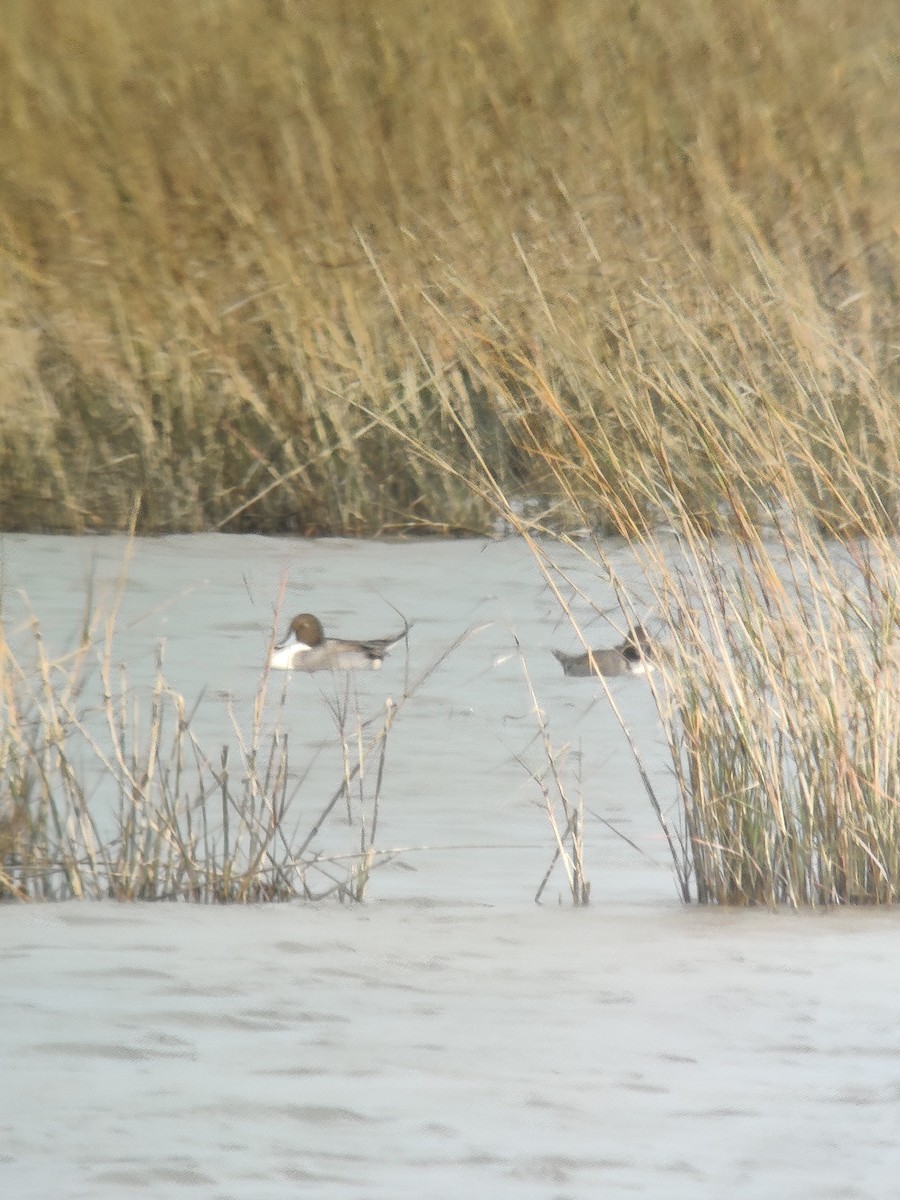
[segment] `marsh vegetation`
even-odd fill
[[[608,500],[621,497],[637,520],[659,518],[662,493],[717,530],[731,519],[720,507],[735,487],[750,510],[791,459],[795,486],[830,530],[858,531],[857,484],[881,524],[897,523],[900,437],[895,408],[898,280],[896,143],[898,7],[881,1],[739,5],[500,2],[438,6],[343,2],[320,7],[269,0],[208,3],[12,0],[6,7],[0,76],[0,226],[4,299],[0,313],[0,521],[5,529],[127,529],[136,503],[138,531],[218,529],[369,534],[492,530],[495,512],[472,484],[471,439],[505,492],[567,530],[574,519],[554,467],[591,461],[591,485],[578,496],[592,527],[614,527]],[[723,473],[720,445],[741,465],[738,479]]]
[[[395,719],[419,684],[411,685],[397,701],[387,700],[380,710],[363,712],[348,675],[334,691],[330,704],[339,769],[332,789],[309,797],[303,787],[310,761],[299,771],[290,765],[284,688],[267,713],[268,671],[263,673],[248,726],[231,714],[231,737],[215,753],[202,745],[191,726],[197,709],[167,683],[160,649],[151,689],[133,687],[114,649],[117,615],[114,609],[87,615],[81,642],[75,651],[51,661],[36,624],[29,658],[18,658],[0,631],[0,898],[31,899],[112,898],[119,900],[186,900],[205,903],[337,898],[362,901],[371,870],[393,858],[396,851],[378,851],[376,841],[388,737]],[[335,812],[348,826],[342,850],[323,849],[318,836]]]
[[[744,4],[474,3],[438,6],[233,0],[197,5],[12,0],[0,54],[0,227],[4,297],[0,311],[0,523],[5,530],[251,530],[369,535],[514,531],[530,541],[552,584],[548,537],[578,548],[608,581],[603,534],[622,534],[643,556],[668,659],[658,703],[684,808],[668,834],[682,897],[733,903],[892,901],[900,885],[895,816],[900,796],[897,531],[900,509],[898,178],[895,163],[900,8],[878,0]],[[179,701],[160,678],[141,746],[124,738],[134,714],[107,681],[108,768],[125,796],[156,788],[155,815],[129,827],[125,845],[151,845],[152,876],[129,860],[103,863],[63,747],[77,726],[77,680],[42,668],[26,709],[17,708],[20,672],[8,663],[4,786],[13,803],[0,828],[4,862],[22,837],[65,851],[72,868],[47,883],[48,894],[161,894],[176,884],[216,898],[286,891],[279,810],[284,745],[245,746],[236,797],[230,771],[199,756]],[[241,835],[212,845],[179,797],[186,757],[227,821],[237,802]],[[554,829],[575,899],[585,899],[578,813],[560,787]],[[263,876],[252,886],[234,868],[237,845]],[[675,536],[686,565],[674,571],[661,538]]]

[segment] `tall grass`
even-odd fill
[[[671,657],[660,705],[683,805],[677,876],[700,899],[799,903],[895,897],[894,813],[897,803],[896,532],[900,516],[898,177],[896,149],[900,7],[884,0],[718,3],[504,0],[437,6],[345,0],[324,7],[278,0],[7,1],[0,48],[0,528],[127,529],[137,504],[137,528],[379,533],[515,530],[567,538],[605,570],[602,542],[573,538],[616,530],[642,550]],[[242,752],[237,798],[229,764],[200,758],[162,681],[140,750],[123,736],[134,716],[106,692],[109,764],[125,796],[152,785],[178,815],[133,832],[176,848],[162,878],[186,878],[199,833],[182,806],[181,752],[239,821],[245,862],[261,854],[277,890],[282,745]],[[65,809],[12,807],[0,836],[8,846],[32,810],[50,850],[78,838],[69,864],[106,863],[63,745],[77,728],[73,680],[64,707],[40,691],[23,710],[5,682],[11,718],[2,760],[14,794],[65,796]],[[232,887],[232,824],[206,891]],[[834,540],[859,539],[854,569],[836,567]],[[659,529],[678,536],[685,562],[672,568]],[[160,750],[166,720],[181,734]]]
[[[669,613],[676,616],[672,670],[662,701],[681,796],[697,898],[702,901],[775,904],[892,903],[900,896],[900,677],[896,638],[900,581],[895,562],[841,561],[835,549],[808,542],[789,547],[789,557],[746,555],[729,565],[709,553],[691,554],[690,587],[676,587]]]
[[[335,743],[341,763],[336,784],[329,795],[313,794],[290,760],[283,690],[273,714],[267,704],[268,678],[264,675],[248,727],[232,717],[232,740],[213,755],[203,748],[192,730],[193,711],[165,680],[161,655],[149,697],[134,691],[123,668],[114,668],[115,615],[110,615],[98,641],[93,619],[76,653],[51,662],[35,627],[33,664],[16,656],[0,630],[0,898],[35,899],[100,898],[209,902],[244,902],[327,897],[363,900],[371,870],[391,860],[398,851],[377,848],[377,819],[385,785],[386,744],[395,717],[414,692],[410,687],[380,710],[365,716],[349,686],[334,699]],[[336,810],[347,814],[347,845],[336,852],[333,838],[322,834]]]
[[[436,6],[344,0],[323,7],[281,0],[141,1],[6,0],[0,53],[0,526],[76,530],[127,527],[137,499],[139,530],[219,528],[378,533],[491,530],[496,511],[471,483],[470,435],[510,499],[537,504],[565,530],[573,514],[555,465],[589,456],[605,484],[577,495],[591,526],[616,527],[615,497],[628,495],[634,521],[656,520],[662,487],[714,529],[727,520],[732,486],[688,413],[699,404],[732,443],[747,511],[772,483],[772,455],[755,460],[742,430],[763,423],[810,465],[795,482],[826,523],[854,528],[853,486],[842,472],[842,446],[868,462],[865,489],[897,521],[897,180],[895,148],[900,10],[883,0],[720,3],[504,0]],[[409,440],[429,443],[431,456],[409,456]]]
[[[900,581],[895,524],[896,483],[867,443],[851,443],[831,396],[821,395],[817,422],[793,420],[761,376],[719,384],[718,393],[696,381],[691,394],[658,377],[654,404],[643,390],[624,391],[635,428],[653,453],[652,470],[628,472],[609,470],[599,421],[592,437],[573,421],[549,382],[543,394],[545,426],[553,436],[533,442],[533,452],[552,474],[581,533],[575,538],[520,512],[472,441],[480,494],[529,541],[564,611],[574,583],[560,580],[555,538],[596,566],[598,585],[614,593],[633,623],[635,599],[616,576],[594,516],[600,504],[638,556],[662,649],[662,682],[652,681],[678,789],[678,810],[668,815],[644,782],[670,844],[680,894],[687,900],[740,904],[894,902],[900,894],[900,735]],[[716,508],[706,508],[681,485],[689,445],[719,481]],[[713,362],[713,349],[700,330],[683,322],[685,337]],[[670,406],[678,410],[682,429],[677,437],[667,427]],[[889,435],[891,405],[885,396],[879,414]],[[730,391],[733,403],[724,409],[718,395]],[[777,362],[774,335],[767,342]]]
[[[656,535],[633,543],[643,567],[642,594],[654,596],[660,672],[649,676],[671,760],[678,799],[674,810],[664,811],[647,781],[648,794],[668,840],[680,896],[703,903],[819,905],[842,903],[894,903],[900,895],[900,637],[900,577],[895,544],[871,538],[846,546],[798,527],[741,541],[707,537],[685,522],[678,538]],[[597,568],[598,585],[617,589],[628,612],[630,600],[601,544],[582,540],[577,547]],[[534,544],[550,580],[571,583],[557,563],[552,541]]]

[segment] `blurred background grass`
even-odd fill
[[[730,489],[743,489],[743,504],[790,478],[827,529],[853,532],[855,511],[891,527],[900,512],[900,423],[897,418],[900,191],[896,130],[900,99],[900,7],[891,0],[747,1],[487,0],[428,6],[401,0],[318,4],[282,0],[6,0],[0,38],[0,527],[78,531],[127,527],[136,506],[138,530],[248,529],[302,533],[486,532],[496,519],[483,485],[485,466],[506,497],[536,506],[552,525],[575,519],[621,526],[622,502],[635,520],[658,519],[672,497],[713,530],[728,520]],[[590,488],[573,511],[558,474],[589,456]]]

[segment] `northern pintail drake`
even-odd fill
[[[271,669],[296,670],[308,672],[327,670],[379,669],[388,650],[407,636],[409,624],[398,636],[360,641],[326,638],[322,624],[315,615],[304,613],[294,617],[290,623],[286,637],[274,646],[269,663]]]
[[[562,665],[565,676],[587,676],[595,674],[606,676],[643,675],[654,669],[655,646],[643,626],[635,625],[627,638],[619,646],[595,650],[575,656],[555,649],[553,653]]]

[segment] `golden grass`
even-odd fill
[[[690,416],[728,490],[727,533],[712,538],[677,489],[667,487],[667,457],[660,452],[660,475],[642,481],[643,494],[669,516],[669,528],[649,530],[635,523],[635,497],[628,489],[607,500],[642,567],[644,603],[652,595],[654,630],[661,645],[661,675],[649,675],[673,767],[678,799],[674,812],[664,812],[644,772],[646,791],[668,841],[679,893],[687,901],[800,906],[845,903],[895,903],[900,897],[900,568],[896,536],[885,531],[880,497],[871,490],[870,463],[850,453],[835,427],[824,421],[819,431],[828,459],[843,465],[842,504],[853,502],[852,517],[865,534],[847,541],[836,538],[798,484],[798,474],[817,479],[811,456],[784,445],[775,490],[754,492],[739,455],[715,434],[704,411]],[[482,491],[525,537],[585,647],[566,600],[574,585],[557,566],[553,532],[523,517],[488,477]],[[555,535],[595,565],[601,587],[613,589],[629,622],[646,618],[611,566],[602,538]],[[593,462],[555,459],[552,465],[575,513],[588,520],[581,496],[605,492],[606,478]],[[761,462],[773,445],[764,425],[747,442]],[[646,438],[662,446],[663,432],[647,417]],[[621,721],[613,695],[601,679],[613,714]],[[754,507],[742,498],[746,486]]]
[[[896,529],[900,520],[900,424],[897,420],[900,181],[896,164],[900,7],[886,0],[717,3],[508,0],[443,5],[269,1],[9,0],[0,37],[0,519],[3,528],[127,529],[136,505],[138,530],[219,528],[362,533],[489,531],[500,521],[526,534],[618,531],[642,548],[675,664],[661,708],[682,798],[680,843],[672,842],[681,894],[733,902],[880,900],[896,898],[897,701],[887,664],[897,641]],[[39,754],[6,739],[10,795],[46,787],[34,764],[56,763],[81,863],[95,853],[82,801],[57,747],[75,716],[37,694]],[[581,900],[580,837],[563,811],[555,833]],[[271,846],[272,798],[245,829],[251,849]],[[670,526],[681,538],[688,566],[673,574],[657,531]],[[133,768],[119,743],[116,779],[164,778],[146,756]],[[833,539],[860,538],[855,571],[836,571]],[[0,840],[17,839],[24,817],[14,805]],[[60,844],[55,815],[45,808],[39,835]]]
[[[470,436],[508,497],[541,505],[565,529],[570,509],[555,466],[589,457],[605,484],[578,496],[593,525],[616,526],[609,499],[628,493],[635,521],[656,520],[661,487],[714,529],[735,486],[753,518],[755,493],[779,486],[773,450],[754,458],[760,426],[806,466],[794,480],[829,526],[853,529],[857,482],[888,525],[897,521],[898,184],[895,154],[900,10],[886,0],[715,3],[504,0],[446,5],[238,0],[178,4],[175,0],[8,0],[0,40],[0,519],[5,528],[125,528],[139,499],[138,528],[374,532],[489,530],[496,514],[472,483]],[[712,439],[727,443],[740,467],[738,482],[722,478]],[[868,463],[866,477],[843,478],[842,448]],[[408,454],[410,442],[427,443],[429,456]]]

